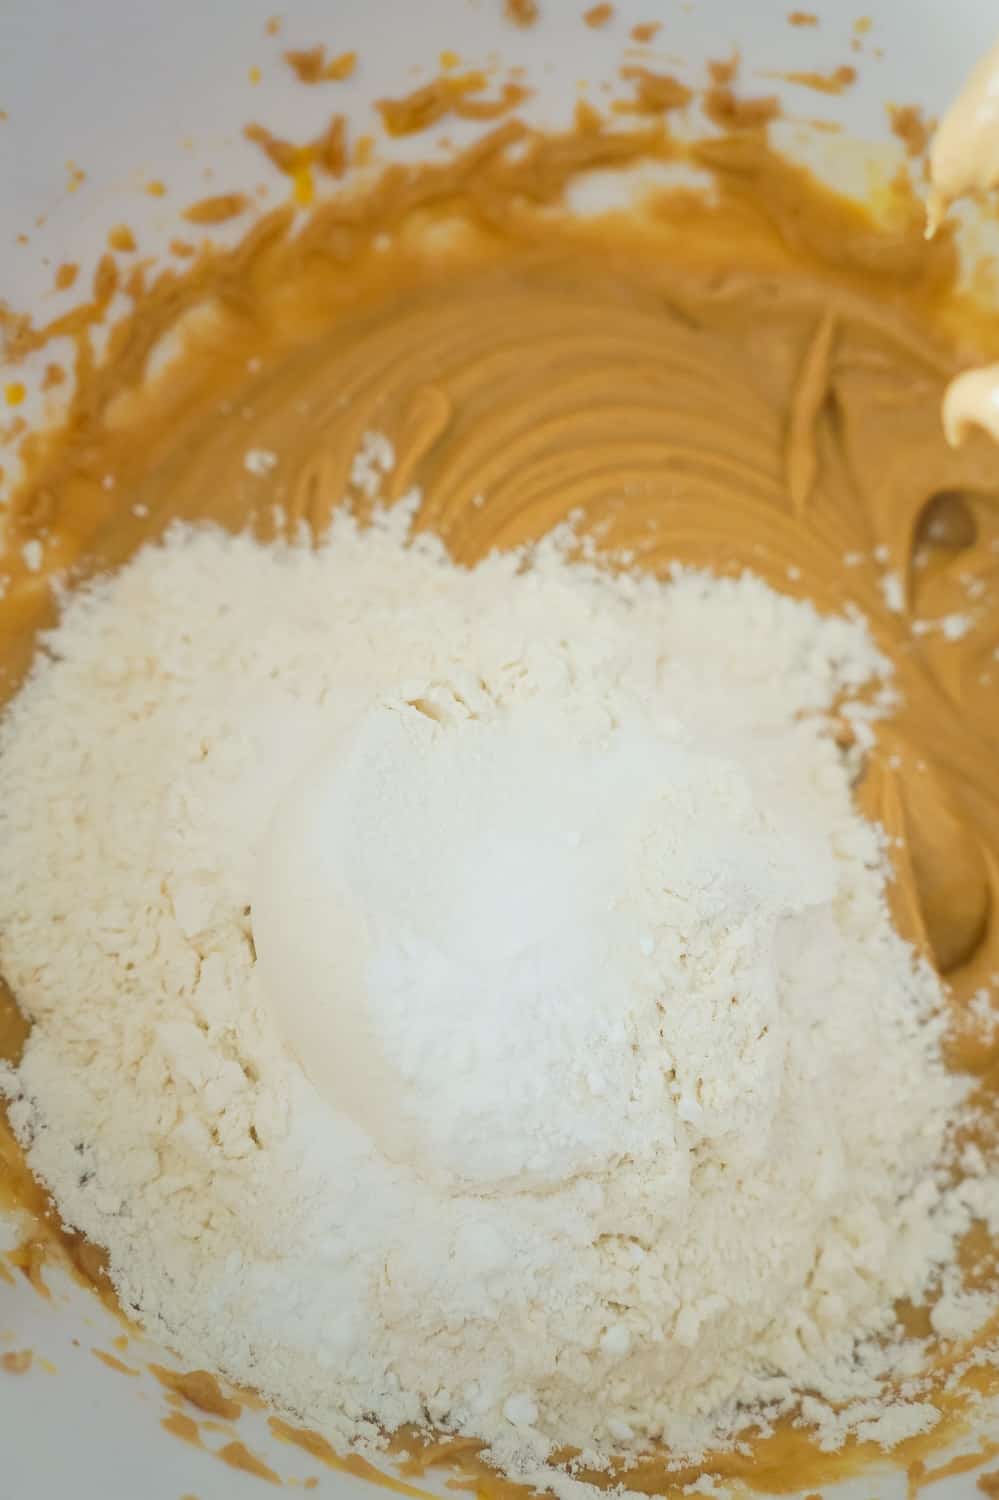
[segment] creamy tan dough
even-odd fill
[[[980,1073],[986,1107],[999,1080],[999,1049],[966,1002],[999,968],[996,879],[999,862],[999,456],[981,433],[952,451],[938,421],[943,388],[968,358],[942,332],[956,326],[951,246],[924,243],[918,202],[902,193],[885,228],[775,159],[755,130],[692,149],[717,175],[718,203],[669,194],[635,214],[576,224],[553,211],[566,182],[583,168],[678,150],[657,126],[610,138],[588,116],[579,134],[545,140],[508,125],[450,167],[393,171],[366,199],[342,199],[318,210],[296,236],[282,211],[262,222],[241,247],[160,281],[114,338],[106,367],[88,362],[86,312],[78,320],[81,383],[64,432],[27,443],[28,478],[15,501],[1,565],[11,576],[0,610],[0,697],[13,693],[30,659],[36,630],[53,616],[47,571],[115,566],[175,517],[254,526],[261,535],[304,522],[318,535],[346,488],[350,461],[366,430],[386,432],[397,450],[392,497],[418,483],[425,495],[418,522],[439,532],[459,562],[537,537],[577,508],[602,546],[633,549],[636,566],[663,573],[675,559],[727,572],[748,568],[825,610],[862,609],[897,669],[901,708],[878,732],[857,797],[896,837],[895,919],[947,978],[954,998],[953,1060]],[[831,1462],[788,1433],[794,1483],[823,1483]],[[142,374],[165,333],[182,328],[184,350],[149,389]],[[8,999],[5,1053],[15,1057],[24,1034]],[[247,470],[249,448],[277,455],[265,473]],[[46,335],[23,324],[13,342],[27,351]],[[42,542],[43,572],[27,567],[23,546]],[[743,1472],[734,1457],[711,1472]],[[8,1180],[18,1172],[8,1140]]]

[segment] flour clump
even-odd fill
[[[426,1177],[482,1190],[560,1184],[583,1173],[601,1181],[626,1158],[651,1172],[703,1140],[747,1136],[769,1146],[786,1039],[778,999],[779,946],[794,941],[809,912],[833,900],[837,883],[835,861],[802,803],[774,796],[772,776],[652,707],[605,668],[569,674],[562,652],[540,650],[500,682],[429,683],[378,703],[350,736],[294,788],[292,808],[279,810],[252,901],[255,943],[265,982],[298,1057],[334,1107],[349,1108],[390,1157],[406,1161]]]
[[[115,1286],[152,1331],[189,1359],[261,1388],[285,1410],[355,1447],[410,1421],[478,1437],[505,1471],[543,1484],[551,1451],[574,1445],[594,1464],[658,1438],[689,1454],[738,1432],[749,1412],[789,1410],[806,1389],[815,1425],[858,1402],[867,1418],[902,1348],[893,1304],[933,1288],[975,1206],[940,1171],[965,1086],[942,1065],[942,988],[890,924],[882,837],[853,807],[854,758],[837,746],[831,713],[861,721],[889,669],[858,620],[828,619],[755,581],[681,572],[662,582],[568,560],[567,537],[461,569],[436,541],[409,537],[412,506],[400,505],[363,528],[342,511],[319,549],[183,528],[72,599],[0,729],[0,967],[33,1025],[20,1066],[0,1071],[13,1125],[68,1222],[108,1249]]]

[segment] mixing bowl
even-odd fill
[[[336,96],[357,131],[378,134],[378,161],[445,150],[434,134],[384,140],[372,102],[437,74],[442,53],[454,52],[471,66],[493,58],[522,65],[533,93],[522,112],[541,123],[567,121],[581,90],[598,100],[602,80],[615,78],[633,24],[662,23],[641,59],[699,83],[708,61],[739,51],[746,88],[780,95],[786,112],[774,131],[776,143],[837,184],[860,192],[888,179],[904,158],[885,106],[915,103],[938,115],[971,63],[993,41],[991,11],[978,0],[857,0],[807,0],[818,24],[790,25],[788,0],[618,0],[606,27],[582,25],[583,0],[542,0],[537,25],[520,30],[504,18],[502,0],[286,0],[279,42],[267,30],[276,0],[175,0],[168,6],[147,0],[9,0],[0,10],[0,170],[4,232],[0,297],[46,320],[74,302],[79,292],[52,288],[55,267],[75,262],[85,286],[113,225],[126,221],[136,232],[144,254],[162,254],[179,231],[181,207],[214,191],[269,189],[261,204],[273,204],[287,189],[241,135],[250,118],[294,139],[313,137],[330,114],[329,94],[303,87],[280,61],[280,48],[325,42],[337,52],[356,50],[363,63]],[[142,1495],[147,1500],[177,1500],[184,1495],[230,1500],[264,1493],[261,1466],[290,1487],[315,1481],[324,1496],[371,1493],[364,1478],[273,1439],[260,1412],[247,1411],[236,1430],[202,1421],[200,1442],[224,1451],[225,1462],[180,1438],[196,1436],[147,1367],[170,1357],[137,1336],[116,1346],[122,1327],[89,1290],[48,1270],[46,1298],[24,1278],[0,1282],[0,1353],[31,1350],[31,1368],[17,1375],[0,1370],[0,1496],[8,1500],[42,1500],[72,1492],[79,1500]],[[833,69],[845,63],[857,67],[857,83],[841,94],[819,93],[779,77],[793,71]],[[902,1496],[908,1481],[895,1469],[844,1484],[842,1494]],[[16,371],[28,388],[20,414],[39,422],[54,400],[38,392],[40,366]],[[974,1491],[973,1473],[941,1477],[935,1492],[943,1500]],[[451,147],[475,136],[476,124],[461,121],[446,131]],[[0,1216],[0,1244],[16,1242],[19,1223]],[[604,180],[591,189],[600,203],[620,187]],[[984,1434],[969,1434],[960,1452],[975,1452]],[[445,1481],[427,1479],[417,1488],[441,1493]],[[849,138],[820,127],[844,126]],[[218,238],[239,232],[219,225]]]

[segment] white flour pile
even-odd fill
[[[660,1436],[687,1453],[740,1427],[740,1403],[786,1410],[807,1389],[806,1413],[834,1443],[850,1423],[886,1442],[934,1422],[930,1407],[879,1404],[880,1376],[919,1364],[894,1323],[892,1300],[929,1289],[985,1192],[980,1182],[949,1190],[940,1166],[963,1090],[940,1063],[940,987],[891,928],[879,836],[852,809],[851,768],[831,737],[825,711],[887,670],[859,623],[822,618],[754,581],[615,579],[566,560],[557,543],[461,571],[434,542],[408,544],[405,506],[362,533],[341,513],[321,551],[179,530],[112,579],[74,598],[0,730],[0,966],[34,1026],[20,1067],[0,1071],[14,1126],[68,1222],[108,1248],[121,1300],[185,1358],[255,1386],[344,1445],[412,1420],[483,1437],[498,1465],[542,1484],[551,1447],[574,1443],[593,1462]],[[938,1315],[949,1337],[971,1331],[981,1308],[958,1295],[951,1269]]]
[[[612,659],[516,640],[517,654],[492,680],[456,670],[381,701],[324,753],[278,809],[251,888],[254,939],[266,991],[274,998],[295,1051],[334,1107],[349,1110],[393,1158],[444,1184],[487,1190],[605,1178],[627,1158],[669,1193],[687,1194],[691,1140],[745,1137],[768,1149],[779,1105],[787,1042],[778,993],[779,953],[840,889],[827,804],[810,795],[815,762],[799,762],[799,735],[790,734],[775,760],[768,737],[738,759],[703,694],[686,724],[676,720],[672,695],[656,692],[653,661]]]

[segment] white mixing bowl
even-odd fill
[[[817,28],[788,25],[789,0],[617,0],[610,26],[595,31],[580,22],[590,0],[541,0],[541,21],[526,31],[504,22],[499,0],[209,0],[2,0],[0,12],[0,169],[0,299],[49,318],[80,294],[53,292],[53,269],[63,261],[79,262],[83,286],[114,224],[125,221],[136,230],[144,253],[163,249],[182,230],[180,208],[207,193],[255,186],[262,176],[260,155],[242,139],[242,126],[252,118],[293,139],[311,138],[325,122],[332,107],[328,90],[303,88],[280,61],[280,48],[325,42],[337,52],[356,48],[363,62],[354,78],[338,87],[335,107],[349,111],[356,132],[377,127],[371,100],[413,88],[415,62],[435,77],[441,50],[452,49],[470,66],[492,54],[524,65],[536,95],[523,112],[540,121],[567,121],[581,81],[614,78],[631,25],[661,21],[648,61],[699,82],[707,59],[741,52],[743,85],[749,92],[781,92],[789,115],[840,122],[870,145],[882,175],[902,159],[887,119],[887,103],[916,103],[938,115],[971,63],[992,41],[999,10],[975,0],[804,0],[822,22]],[[0,1500],[212,1497],[233,1500],[266,1494],[262,1482],[163,1432],[163,1394],[144,1367],[165,1354],[136,1339],[121,1357],[141,1373],[129,1379],[98,1361],[92,1349],[110,1350],[120,1327],[90,1293],[52,1275],[53,1299],[0,1280],[0,1351],[29,1348],[36,1356],[28,1374],[0,1376]],[[271,1439],[263,1415],[247,1412],[237,1435],[288,1483],[319,1475],[319,1495],[370,1497],[370,1486]],[[867,157],[835,136],[783,121],[776,141],[838,182],[863,191]],[[839,98],[821,95],[759,75],[843,65],[856,64],[859,82]],[[906,1477],[896,1471],[844,1485],[843,1497],[904,1496]],[[422,135],[386,144],[381,157],[428,155],[431,139]],[[975,1493],[973,1474],[937,1483],[937,1500]],[[861,54],[851,50],[855,21],[871,16]],[[265,36],[266,22],[278,7],[284,20],[279,40]],[[19,1226],[0,1217],[0,1245],[15,1243]],[[457,144],[475,131],[449,123],[447,133]],[[145,190],[155,178],[168,187],[161,198]],[[287,188],[273,175],[271,203]],[[41,409],[32,398],[24,409],[35,418]],[[443,1481],[419,1486],[443,1494]]]

